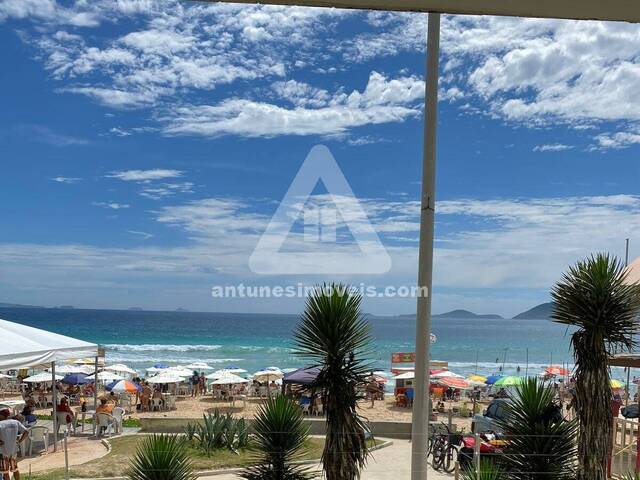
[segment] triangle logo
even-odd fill
[[[326,146],[318,145],[312,148],[295,177],[279,206],[249,259],[249,268],[257,274],[318,274],[327,275],[380,274],[388,272],[391,267],[391,259],[336,161]],[[314,190],[320,181],[327,190],[327,194],[313,195]],[[295,231],[296,222],[304,223],[303,232]],[[340,232],[349,231],[349,238]]]

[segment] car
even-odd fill
[[[504,398],[496,398],[491,402],[483,413],[474,415],[472,422],[472,433],[481,433],[488,432],[503,433],[503,430],[499,427],[498,422],[507,418],[508,414],[508,410],[507,405],[510,399]]]

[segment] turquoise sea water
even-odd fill
[[[304,360],[294,355],[291,342],[292,332],[299,319],[294,315],[206,313],[62,309],[28,309],[0,308],[0,318],[21,323],[100,344],[106,348],[108,363],[125,363],[141,371],[157,362],[185,365],[194,361],[203,361],[220,368],[232,364],[252,372],[268,366],[277,366],[283,368],[304,366]],[[465,375],[476,372],[484,375],[495,373],[504,365],[504,372],[515,374],[519,366],[521,375],[527,373],[527,354],[529,374],[536,374],[551,362],[555,364],[571,363],[571,353],[565,327],[546,320],[505,320],[433,319],[433,330],[438,340],[432,347],[432,359],[448,361],[451,370]],[[408,317],[378,317],[368,316],[376,342],[372,359],[377,368],[389,370],[391,352],[413,352],[416,319]],[[616,378],[623,378],[622,372],[617,372]]]

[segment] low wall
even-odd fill
[[[141,418],[141,432],[146,433],[183,433],[186,425],[193,422],[202,422],[202,418],[149,417],[151,418]],[[378,437],[402,439],[409,439],[411,435],[411,423],[405,422],[370,422],[369,425],[374,436]],[[322,418],[317,419],[311,418],[305,420],[310,428],[310,434],[315,435],[323,435],[326,433],[325,426],[325,420]],[[252,423],[252,419],[246,419],[250,427]]]

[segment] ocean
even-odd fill
[[[48,330],[99,344],[106,349],[107,363],[125,363],[141,372],[159,361],[174,365],[186,365],[195,361],[204,361],[215,367],[238,366],[251,372],[270,366],[289,368],[304,366],[306,362],[293,353],[292,332],[300,318],[295,315],[104,310],[24,308],[0,308],[0,318]],[[547,320],[471,319],[434,318],[433,333],[438,337],[431,350],[433,360],[448,360],[450,370],[465,375],[476,373],[488,375],[502,371],[507,374],[535,375],[549,364],[572,364],[567,328]],[[411,317],[383,317],[367,316],[375,341],[371,360],[377,369],[390,370],[392,352],[412,352],[414,347],[415,319]],[[624,380],[623,370],[615,370],[614,377]]]

